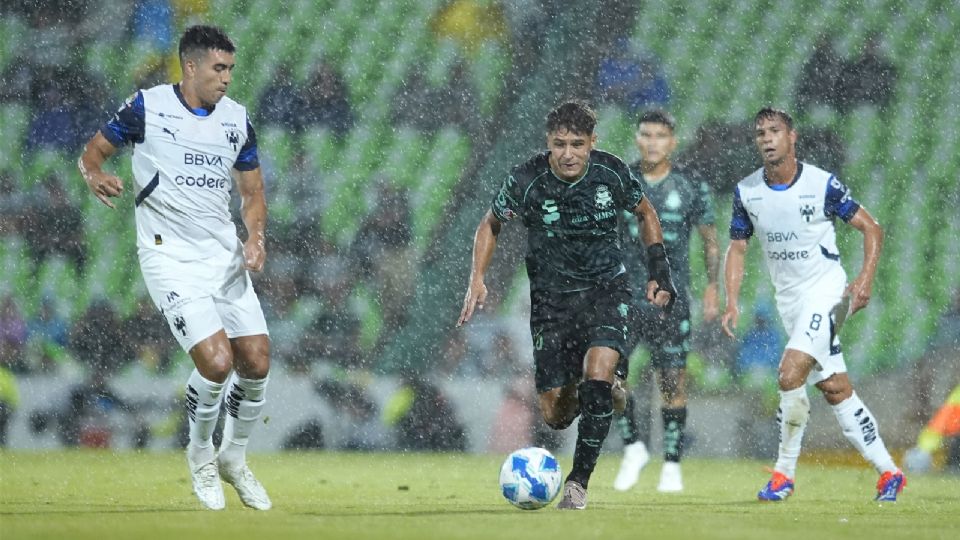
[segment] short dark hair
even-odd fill
[[[792,116],[783,109],[775,108],[770,105],[759,110],[755,116],[754,125],[764,119],[777,118],[783,121],[790,130],[794,129]]]
[[[229,53],[235,53],[235,46],[223,29],[219,27],[206,25],[195,25],[186,29],[179,43],[179,56],[181,61],[197,51],[219,50]]]
[[[676,124],[674,117],[669,113],[661,109],[651,109],[642,113],[639,118],[637,124],[638,129],[642,123],[656,123],[664,125],[669,128],[671,132],[674,132]]]
[[[597,123],[596,114],[584,100],[568,100],[551,110],[546,117],[546,129],[548,134],[564,128],[573,133],[580,135],[592,135]]]

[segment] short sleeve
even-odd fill
[[[234,164],[234,168],[240,171],[250,171],[259,167],[259,162],[256,135],[253,127],[248,118],[246,124],[247,134],[247,138],[245,143],[241,149]]]
[[[844,222],[848,222],[856,214],[860,207],[859,203],[852,198],[849,188],[840,181],[835,176],[831,176],[827,184],[825,199],[824,210],[825,215],[829,217],[834,216],[840,217]]]
[[[499,221],[506,222],[515,218],[520,213],[520,203],[522,196],[519,192],[519,184],[511,173],[503,182],[494,198],[491,208],[493,214]]]
[[[125,100],[124,104],[120,107],[111,120],[101,127],[100,131],[108,141],[116,147],[121,147],[128,143],[139,144],[144,141],[145,125],[144,100],[142,92],[138,91]]]
[[[754,230],[753,224],[745,208],[742,203],[739,187],[735,190],[733,204],[733,209],[730,226],[730,236],[731,240],[740,240],[747,239],[753,236]]]
[[[716,220],[712,194],[709,187],[706,183],[702,181],[698,184],[694,199],[693,208],[693,214],[694,222],[698,225],[713,225]]]

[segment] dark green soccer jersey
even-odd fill
[[[562,292],[586,289],[611,279],[624,272],[619,233],[622,212],[633,210],[643,198],[643,191],[639,181],[621,159],[607,152],[592,150],[585,174],[578,181],[570,183],[562,180],[553,173],[548,162],[549,152],[544,152],[513,168],[494,198],[491,210],[497,219],[504,222],[519,217],[528,230],[527,271],[533,291],[544,290]]]
[[[714,224],[715,218],[712,196],[706,183],[691,178],[675,168],[663,179],[655,184],[650,184],[643,180],[639,161],[629,166],[633,175],[639,178],[645,195],[657,211],[663,232],[664,242],[670,265],[672,278],[679,294],[686,295],[690,284],[690,237],[695,227]],[[624,241],[625,261],[634,286],[644,291],[648,280],[645,249],[636,220],[628,221],[625,228],[628,238]]]

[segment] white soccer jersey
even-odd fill
[[[731,239],[744,239],[754,236],[758,237],[776,292],[777,302],[782,308],[798,299],[815,292],[839,298],[846,283],[846,275],[840,261],[834,225],[835,216],[849,222],[860,206],[850,195],[849,189],[830,173],[806,163],[798,163],[797,175],[789,185],[772,187],[767,185],[763,167],[740,181],[735,192],[730,232]]]
[[[114,117],[100,132],[117,147],[131,141],[134,145],[132,162],[135,181],[137,241],[139,250],[158,250],[180,261],[201,259],[227,251],[234,252],[242,249],[229,209],[232,184],[231,169],[252,170],[258,167],[255,135],[244,107],[227,97],[222,98],[213,110],[192,110],[184,101],[178,85],[160,85],[147,90],[141,90],[129,98]]]

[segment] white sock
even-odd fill
[[[212,461],[215,455],[212,437],[218,419],[220,408],[220,401],[225,384],[212,382],[204,378],[195,368],[186,382],[186,404],[189,420],[189,443],[187,447],[187,457],[191,464],[199,465]]]
[[[805,385],[789,391],[780,391],[780,404],[777,417],[780,431],[780,440],[778,458],[774,469],[792,479],[795,478],[796,465],[800,454],[803,435],[809,418],[810,406]]]
[[[879,473],[890,472],[895,472],[897,468],[893,460],[879,434],[879,426],[873,415],[855,392],[851,397],[832,407],[844,435],[861,454],[868,461],[874,466]]]
[[[245,379],[234,374],[231,378],[226,397],[226,404],[227,414],[224,426],[224,432],[219,454],[219,461],[237,466],[244,464],[246,448],[250,434],[261,413],[265,400],[265,388],[268,381],[268,377],[261,379]]]

